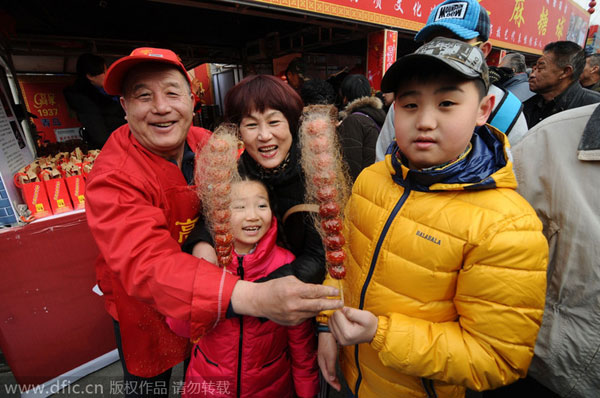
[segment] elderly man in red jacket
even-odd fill
[[[88,177],[86,193],[88,223],[100,251],[96,266],[98,284],[104,294],[106,308],[115,321],[115,331],[124,371],[126,396],[153,396],[168,395],[168,383],[172,367],[183,360],[189,353],[188,341],[173,334],[165,323],[165,316],[190,321],[193,340],[199,338],[229,314],[234,313],[268,318],[282,324],[296,324],[315,315],[321,310],[341,307],[341,301],[325,299],[338,291],[323,286],[304,284],[292,276],[259,284],[243,281],[210,263],[182,252],[180,246],[197,221],[200,206],[195,191],[188,186],[193,182],[194,151],[203,145],[211,132],[191,125],[194,102],[186,70],[176,54],[167,49],[139,48],[112,64],[106,74],[105,89],[110,95],[119,95],[128,123],[115,131],[107,142]]]

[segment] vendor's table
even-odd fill
[[[68,213],[58,218],[41,219],[29,225],[0,231],[0,346],[17,382],[23,386],[42,384],[109,352],[114,350],[115,342],[112,321],[104,309],[102,298],[91,291],[96,282],[94,264],[98,251],[88,228],[84,211]]]

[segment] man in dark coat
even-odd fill
[[[519,53],[508,53],[501,61],[499,65],[500,68],[508,68],[512,71],[512,75],[505,81],[500,84],[496,83],[499,86],[510,91],[517,96],[522,103],[536,94],[529,89],[528,77],[526,69],[525,57]]]
[[[599,92],[600,92],[600,54],[591,54],[587,56],[585,66],[579,80],[581,84],[584,88]]]
[[[97,55],[86,53],[77,58],[77,79],[73,85],[66,88],[63,93],[68,105],[76,114],[79,121],[83,127],[83,139],[92,149],[101,149],[113,131],[125,123],[124,112],[117,97],[109,96],[103,89],[106,66],[104,59]]]
[[[529,78],[530,90],[537,94],[524,103],[524,113],[530,129],[542,120],[552,115],[565,110],[600,102],[600,93],[585,89],[578,83],[585,64],[585,54],[582,48],[575,43],[568,41],[558,41],[547,44],[543,50],[543,54],[537,61]]]

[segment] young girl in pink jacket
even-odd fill
[[[269,397],[315,397],[318,393],[318,372],[314,328],[311,320],[294,327],[281,326],[273,322],[247,316],[227,318],[197,342],[193,348],[190,363],[186,373],[183,397],[195,398],[200,397],[250,397],[254,398]],[[291,262],[294,258],[292,253],[276,244],[277,236],[277,222],[271,210],[267,189],[260,181],[245,179],[232,185],[231,223],[234,245],[233,260],[227,271],[249,281],[260,279],[283,265]],[[189,334],[189,323],[168,318],[169,326],[177,333],[184,336]]]

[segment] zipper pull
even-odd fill
[[[241,279],[243,280],[244,278],[243,257],[244,256],[239,256],[238,259],[238,265],[237,272]]]

